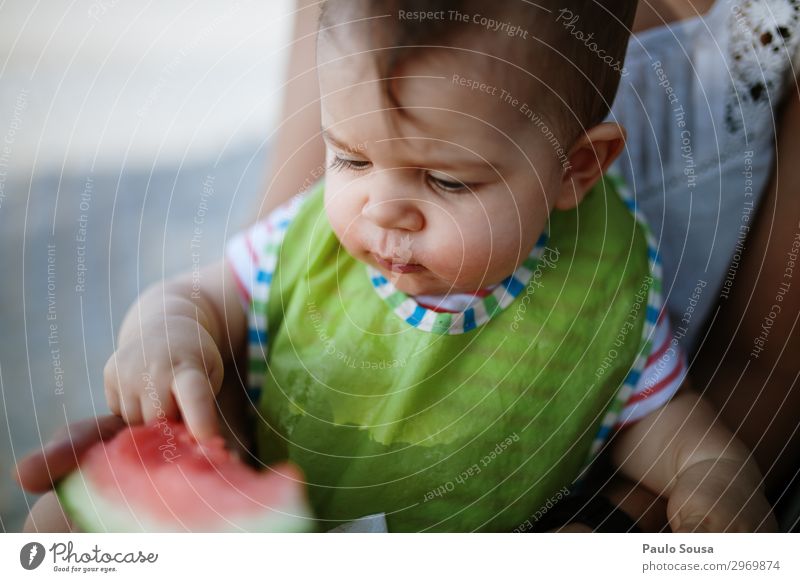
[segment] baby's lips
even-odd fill
[[[396,260],[388,260],[382,257],[373,254],[377,262],[385,269],[400,273],[409,273],[418,272],[424,269],[422,265],[411,263],[406,263],[396,262]]]

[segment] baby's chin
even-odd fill
[[[440,296],[474,292],[490,285],[477,283],[471,286],[463,283],[449,282],[433,277],[430,272],[424,271],[418,273],[406,274],[382,271],[382,274],[393,284],[395,288],[407,295],[416,296],[422,295],[435,296]]]
[[[414,296],[421,295],[444,295],[450,292],[448,287],[443,284],[432,285],[430,282],[424,282],[419,280],[418,274],[403,274],[390,272],[384,274],[388,280],[392,282],[396,289],[408,295]]]
[[[453,281],[445,277],[436,274],[423,265],[421,270],[409,273],[405,273],[390,269],[380,264],[369,253],[365,253],[358,260],[378,270],[400,292],[414,296],[421,295],[440,296],[464,293],[471,293],[490,286],[492,283],[485,279],[472,281],[463,280]]]

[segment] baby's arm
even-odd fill
[[[115,353],[109,359],[103,372],[106,395],[111,410],[132,425],[162,417],[175,418],[180,413],[193,435],[200,439],[218,434],[215,398],[222,384],[224,363],[230,363],[245,345],[247,324],[246,317],[235,286],[234,276],[223,259],[194,273],[188,272],[154,285],[145,290],[126,315],[120,329]]]
[[[684,387],[669,403],[616,434],[612,444],[612,460],[628,477],[643,484],[654,492],[668,498],[667,515],[672,531],[776,531],[776,523],[762,489],[762,477],[748,450],[720,421],[711,406],[699,395]]]

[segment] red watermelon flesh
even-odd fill
[[[154,424],[126,428],[109,441],[95,445],[82,457],[79,468],[58,485],[57,492],[70,517],[85,531],[312,531],[315,523],[307,500],[302,471],[295,464],[284,462],[257,472],[225,449],[223,437],[217,437],[201,444],[195,441],[182,424],[162,421]]]

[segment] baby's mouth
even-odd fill
[[[371,253],[379,265],[384,268],[393,272],[404,274],[418,272],[424,270],[424,268],[421,264],[401,262],[396,259],[382,257],[374,253]]]

